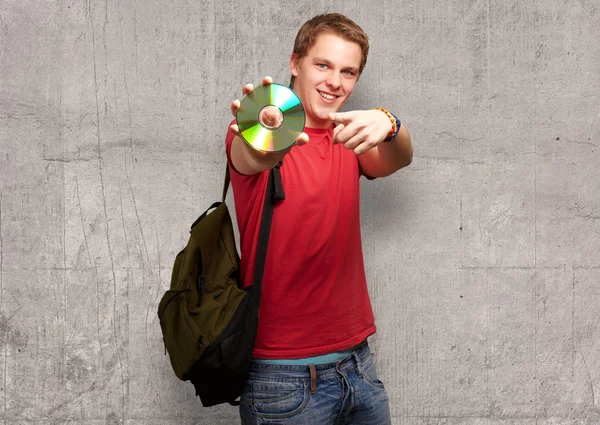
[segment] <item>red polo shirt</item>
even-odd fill
[[[366,283],[360,231],[359,192],[360,167],[357,156],[342,146],[332,144],[333,125],[327,130],[305,128],[310,138],[309,144],[301,147],[295,146],[284,158],[280,170],[286,198],[275,206],[262,287],[259,324],[254,353],[255,358],[286,359],[309,357],[343,350],[359,343],[375,332],[374,320]],[[229,164],[240,236],[241,256],[241,273],[244,287],[252,284],[256,247],[268,175],[266,171],[250,176],[242,175],[232,166],[230,152],[234,134],[228,131],[226,138],[226,150]]]

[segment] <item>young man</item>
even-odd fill
[[[241,139],[237,125],[232,122],[225,140],[241,240],[242,275],[245,286],[251,285],[258,233],[269,170],[282,160],[281,175],[286,198],[275,206],[262,287],[259,327],[249,379],[244,390],[240,407],[242,423],[247,425],[261,423],[326,425],[337,424],[391,425],[388,398],[382,383],[378,379],[366,339],[376,331],[366,283],[360,232],[359,195],[359,179],[361,175],[371,178],[384,177],[411,163],[412,147],[409,132],[393,115],[384,110],[375,109],[337,113],[351,94],[365,66],[368,52],[368,37],[359,26],[341,14],[318,15],[305,23],[298,32],[290,60],[291,86],[304,105],[307,125],[293,147],[283,152],[265,153],[253,149]],[[275,124],[282,118],[268,113],[264,118],[267,124]],[[231,104],[234,116],[241,102],[235,99]],[[254,86],[247,84],[242,91],[244,95],[252,91]],[[269,84],[273,81],[267,76],[262,83]]]

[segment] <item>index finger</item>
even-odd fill
[[[244,96],[253,91],[254,89],[254,85],[250,83],[245,85],[242,88],[242,92]]]
[[[273,83],[273,81],[272,77],[268,76],[267,76],[263,78],[262,83],[264,85],[269,85]]]
[[[333,112],[328,114],[328,117],[330,120],[340,124],[346,124],[352,120],[352,116],[350,112],[334,113]]]
[[[237,111],[240,107],[240,102],[238,99],[234,99],[236,100],[232,101],[231,108],[232,115],[236,116]]]

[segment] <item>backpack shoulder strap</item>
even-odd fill
[[[222,194],[222,202],[225,202],[228,190],[230,183],[230,173],[229,166],[230,165],[226,164],[226,171],[223,189]]]
[[[282,183],[279,169],[282,165],[282,161],[279,161],[278,163],[271,171],[275,174],[273,184],[274,186],[272,190],[275,200],[285,200],[285,194]],[[227,163],[222,195],[222,202],[225,202],[228,191],[230,184],[230,171],[229,166]],[[267,194],[269,193],[267,187]]]
[[[253,284],[249,291],[257,306],[260,304],[260,300],[265,261],[268,248],[274,206],[276,202],[285,199],[285,195],[282,183],[280,169],[282,162],[280,161],[275,167],[270,170],[268,180],[259,232],[254,271]]]

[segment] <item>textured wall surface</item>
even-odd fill
[[[238,424],[237,411],[232,407],[202,408],[190,384],[176,380],[164,351],[156,311],[159,298],[169,284],[172,261],[185,242],[188,225],[220,195],[225,161],[223,144],[231,100],[240,96],[241,85],[271,74],[277,82],[288,83],[288,59],[297,29],[307,18],[325,11],[341,11],[357,21],[370,35],[372,46],[367,68],[345,110],[384,106],[399,115],[414,137],[415,157],[411,166],[386,179],[362,182],[362,225],[368,279],[379,332],[372,339],[380,373],[390,395],[394,425],[557,425],[600,424],[600,11],[599,0],[495,1],[476,0],[371,2],[351,0],[229,2],[173,0],[0,0],[0,424],[17,424],[195,424]]]

